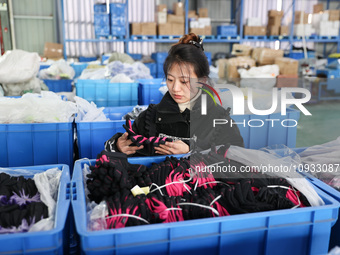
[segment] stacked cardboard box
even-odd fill
[[[266,27],[264,26],[246,26],[245,24],[244,29],[244,35],[248,35],[259,36],[266,35]]]
[[[211,24],[211,20],[208,16],[208,9],[206,8],[199,8],[198,15],[197,15],[195,11],[192,10],[188,12],[190,12],[190,16],[189,31],[190,33],[194,33],[198,35],[211,35],[212,33]]]
[[[156,23],[154,22],[147,22],[143,23],[132,23],[131,26],[131,34],[134,35],[156,35]]]
[[[237,56],[249,56],[251,55],[252,47],[248,45],[240,44],[233,44],[232,49],[232,50],[231,54]]]
[[[237,69],[241,68],[248,69],[254,66],[255,66],[255,61],[251,58],[248,56],[240,56],[238,57],[227,59],[220,59],[218,63],[218,74],[220,78],[226,78],[230,81],[234,81],[240,78],[240,76]]]
[[[182,2],[178,2],[173,4],[173,14],[167,14],[167,6],[165,5],[159,5],[157,6],[158,28],[158,35],[183,35],[185,32],[184,25],[185,21],[184,14],[184,7]]]
[[[284,52],[282,51],[284,50],[278,50],[267,48],[254,48],[252,52],[252,57],[258,65],[271,65],[275,63],[275,59],[278,58],[283,57]]]
[[[280,35],[280,31],[283,30],[282,32],[285,32],[284,29],[280,29],[281,27],[281,23],[283,15],[283,11],[269,10],[268,13],[268,18],[267,31],[267,35],[271,36],[275,36]]]
[[[313,6],[312,24],[311,24],[316,33],[317,34],[321,36],[337,36],[339,35],[340,17],[340,10],[328,10],[324,11],[323,9],[323,5],[322,4],[318,4]]]
[[[298,69],[299,63],[297,60],[289,58],[285,58],[281,57],[283,58],[275,58],[275,64],[279,66],[280,73],[281,74],[277,76],[277,87],[297,87],[298,85]]]

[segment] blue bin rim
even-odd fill
[[[63,180],[66,182],[60,183],[58,190],[58,194],[55,215],[55,219],[59,218],[61,224],[57,224],[57,221],[55,220],[53,229],[45,231],[28,232],[22,233],[17,233],[6,235],[0,235],[0,238],[2,241],[7,239],[8,240],[19,237],[27,237],[28,234],[31,237],[38,237],[42,235],[56,234],[61,231],[65,228],[66,221],[70,205],[70,200],[66,200],[66,190],[68,185],[70,185],[70,173],[69,166],[65,164],[51,164],[47,165],[26,166],[10,167],[3,167],[6,169],[25,169],[40,170],[42,169],[47,170],[53,168],[58,168],[63,171],[59,181]],[[66,209],[64,204],[62,208],[64,213],[58,218],[58,204],[60,198],[67,202]]]
[[[199,224],[203,224],[216,223],[221,222],[222,218],[224,223],[226,221],[240,220],[252,217],[255,219],[258,217],[267,217],[283,215],[287,215],[287,212],[290,211],[290,215],[294,216],[295,213],[300,213],[313,211],[318,210],[325,210],[334,209],[337,213],[340,206],[340,203],[332,197],[317,187],[313,186],[316,191],[325,201],[325,199],[330,203],[325,205],[316,207],[308,207],[298,208],[293,210],[289,209],[284,209],[272,211],[259,212],[244,214],[226,216],[211,218],[197,219],[178,222],[168,223],[164,224],[164,223],[145,225],[135,226],[117,229],[109,229],[98,231],[87,231],[87,224],[81,224],[81,218],[79,214],[79,210],[81,213],[83,218],[87,219],[86,211],[86,207],[82,208],[76,208],[79,207],[73,200],[71,201],[72,209],[77,212],[79,217],[76,217],[75,222],[76,228],[79,235],[88,237],[93,236],[107,235],[111,235],[129,232],[139,232],[145,230],[152,230],[163,229],[165,228],[170,229],[178,227],[188,227]],[[78,166],[82,164],[84,159],[75,161],[74,172],[72,182],[77,183],[77,187],[83,188],[83,180],[79,180],[78,175],[82,179],[82,168]],[[81,198],[84,203],[85,201],[85,196]],[[84,188],[81,194],[84,195]],[[335,224],[337,217],[333,223]],[[87,220],[84,222],[87,223]]]

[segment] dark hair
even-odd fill
[[[174,44],[170,49],[168,53],[168,56],[164,62],[163,69],[165,76],[167,76],[168,72],[173,64],[190,64],[194,67],[194,71],[198,78],[208,77],[210,72],[209,68],[209,64],[206,56],[203,49],[203,44],[199,36],[193,33],[185,35],[180,39],[178,43]]]

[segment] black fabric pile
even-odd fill
[[[9,233],[26,232],[29,230],[30,226],[44,218],[48,218],[48,208],[40,199],[40,195],[33,180],[31,179],[26,179],[22,176],[18,177],[12,177],[5,173],[0,173],[0,233]]]
[[[305,196],[291,187],[287,180],[280,178],[273,178],[261,173],[255,172],[243,173],[239,171],[220,173],[207,172],[207,167],[217,163],[221,166],[230,167],[239,170],[244,164],[226,158],[228,147],[224,146],[217,151],[214,147],[208,154],[193,153],[188,159],[171,157],[166,157],[165,161],[158,164],[154,163],[149,169],[145,165],[131,164],[127,161],[127,156],[121,153],[104,151],[98,155],[95,166],[90,166],[91,172],[88,176],[87,185],[89,192],[89,199],[98,203],[106,201],[109,211],[106,221],[108,228],[117,228],[154,223],[174,222],[193,219],[224,216],[247,213],[311,206]],[[142,192],[134,197],[131,191],[136,186],[150,188],[150,192],[146,194]]]

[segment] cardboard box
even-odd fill
[[[208,14],[208,9],[206,8],[199,8],[198,13],[200,18],[201,17],[209,17]]]
[[[188,18],[198,18],[198,15],[197,15],[195,10],[189,10],[188,13]]]
[[[167,13],[165,12],[157,12],[156,15],[157,18],[156,19],[158,24],[162,24],[167,23]]]
[[[251,55],[252,47],[248,45],[240,44],[233,44],[232,49],[232,50],[231,54],[233,55],[240,56],[249,56]]]
[[[253,26],[244,26],[244,30],[243,28],[244,35],[254,35],[253,30]]]
[[[156,11],[159,12],[167,12],[167,5],[165,4],[160,4],[158,5],[157,6]]]
[[[298,69],[299,63],[298,61],[294,59],[281,57],[282,58],[276,58],[274,63],[279,66],[280,74],[287,75],[297,75],[298,73]]]
[[[263,49],[266,49],[262,47],[256,47],[258,48],[253,48],[251,57],[253,57],[251,58],[255,60],[256,63],[258,61],[260,53]]]
[[[329,14],[329,21],[336,21],[340,20],[340,10],[329,10],[325,11]]]
[[[167,22],[172,23],[184,23],[185,21],[185,20],[184,16],[179,16],[171,14],[168,14],[167,17]]]
[[[210,26],[205,26],[204,29],[204,34],[202,35],[212,35],[212,27]]]
[[[308,13],[303,12],[299,11],[295,11],[295,15],[294,24],[308,24]],[[303,13],[303,17],[302,19],[302,15]]]
[[[148,22],[144,23],[141,23],[141,29],[142,35],[154,35],[158,34],[156,32],[156,27],[157,27],[155,22]]]
[[[171,33],[173,35],[181,35],[181,36],[185,34],[185,27],[184,23],[172,23],[171,26],[172,24]]]
[[[267,29],[267,34],[270,36],[276,36],[280,34],[280,26],[268,26]]]
[[[270,16],[272,17],[268,17],[268,26],[280,26],[281,24],[282,17],[280,16]]]
[[[275,59],[278,58],[283,57],[284,52],[282,51],[284,50],[276,50],[268,48],[263,48],[259,53],[258,57],[257,62],[259,65],[271,65],[275,63]]]
[[[158,24],[158,35],[170,35],[172,32],[171,33],[172,29],[172,23],[166,23],[162,24]]]
[[[205,28],[190,28],[189,33],[195,33],[197,35],[204,35],[205,31]]]
[[[313,5],[313,13],[318,13],[323,11],[324,10],[323,7],[323,3],[321,3]]]
[[[271,10],[269,10],[268,13],[268,17],[272,17],[277,16],[283,17],[284,14],[283,11]]]
[[[48,58],[49,59],[53,58],[54,59],[59,59],[64,57],[63,54],[63,44],[54,43],[50,42],[46,42],[44,46],[44,57]]]
[[[298,75],[279,75],[278,74],[277,79],[276,87],[280,88],[285,87],[298,87]]]
[[[288,36],[289,34],[289,27],[287,26],[280,26],[279,30],[279,34],[283,36]]]
[[[249,69],[254,66],[255,66],[255,62],[252,58],[248,57],[240,56],[242,57],[231,58],[226,62],[225,75],[226,78],[230,81],[240,78],[240,76],[238,72],[238,69],[242,68]]]
[[[173,3],[173,11],[175,15],[182,16],[184,15],[184,6],[182,2],[176,2],[178,3]]]
[[[141,27],[141,23],[131,23],[131,34],[134,35],[141,35],[142,32]]]
[[[265,26],[256,26],[252,27],[253,36],[254,35],[260,36],[265,35],[267,34],[267,30]]]

